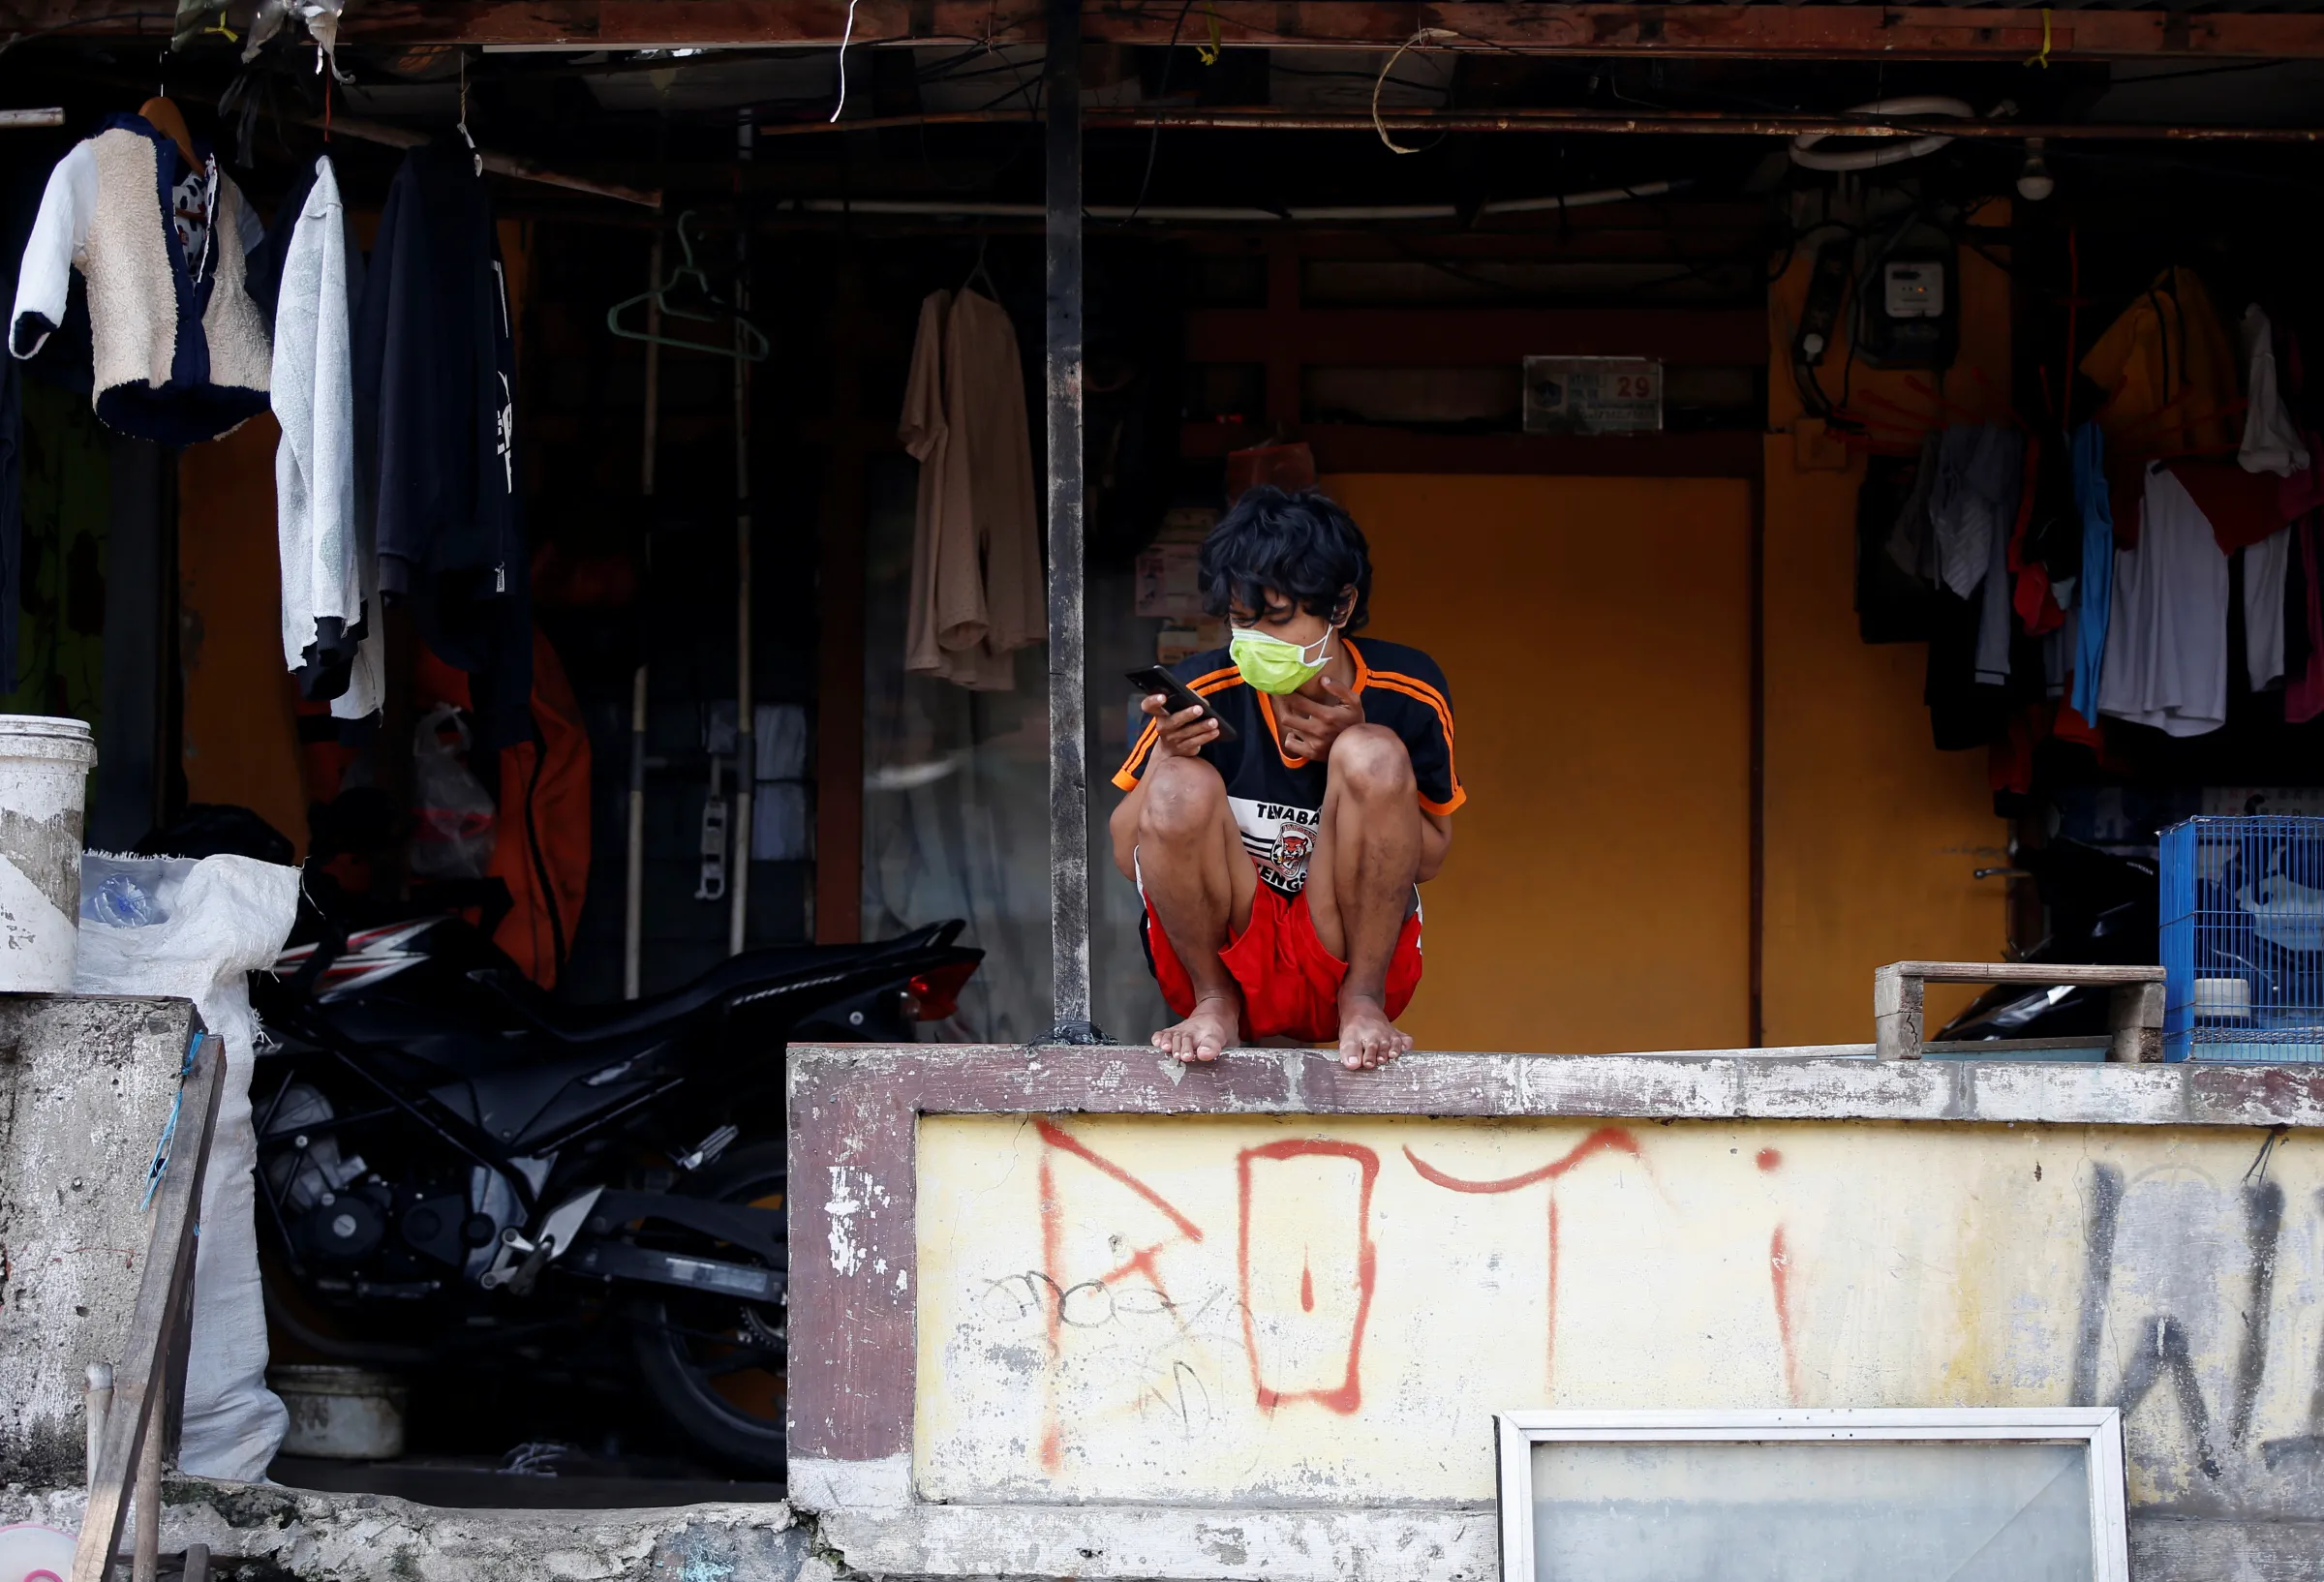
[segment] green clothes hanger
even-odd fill
[[[694,261],[692,241],[688,229],[695,213],[690,210],[681,214],[676,228],[684,261],[664,280],[646,292],[627,298],[607,310],[606,326],[617,337],[756,363],[766,360],[771,352],[771,340],[750,321],[733,313],[726,303],[713,291],[708,276]],[[730,322],[735,333],[730,345],[690,338],[673,337],[624,325],[619,318],[626,310],[651,302],[663,318],[708,323]],[[702,312],[672,299],[671,292],[681,287],[688,288],[683,301],[707,305],[721,312]]]

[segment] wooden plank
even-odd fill
[[[1896,962],[1881,970],[1928,982],[1952,984],[2103,987],[2165,982],[2165,969],[2158,965],[2117,965],[1918,961]]]
[[[107,1420],[69,1582],[104,1582],[120,1537],[129,1490],[145,1451],[147,1436],[166,1433],[161,1397],[168,1387],[168,1365],[189,1309],[182,1287],[192,1280],[201,1191],[223,1089],[225,1051],[222,1038],[196,1031],[197,1054],[185,1082],[156,1198],[153,1226],[124,1354],[115,1370],[113,1404]],[[134,1183],[115,1183],[121,1190],[138,1190]]]
[[[1368,0],[1216,0],[1217,37],[1228,47],[1320,46],[1393,49],[1423,26],[1452,31],[1450,47],[1607,56],[1635,54],[1812,59],[1980,59],[2019,63],[2045,50],[2053,61],[2163,57],[2324,57],[2324,15],[2291,13],[2193,15],[2183,11],[1843,5],[1556,5],[1468,0],[1464,3],[1412,6]],[[346,15],[340,37],[351,45],[476,44],[542,47],[837,46],[849,25],[847,0],[789,0],[779,6],[741,0],[371,0]],[[851,36],[859,44],[970,38],[998,46],[1038,44],[1045,36],[1041,0],[858,0]],[[92,30],[167,35],[170,22],[145,0],[44,0],[23,8],[28,28],[76,23]],[[1176,30],[1176,7],[1093,8],[1082,28],[1087,43],[1168,45]]]
[[[1262,361],[1260,350],[1280,344],[1302,364],[1355,364],[1366,366],[1514,365],[1524,355],[1638,356],[1684,364],[1764,365],[1769,356],[1763,309],[1511,309],[1473,307],[1303,309],[1287,316],[1271,306],[1266,309],[1195,309],[1186,313],[1185,359],[1191,363]]]
[[[2161,966],[1921,961],[1901,961],[1876,970],[1874,1002],[1877,1045],[1881,1059],[1916,1061],[1924,1051],[1924,987],[1927,982],[2051,987],[2110,987],[2109,1062],[2153,1063],[2162,1059],[2161,1032],[2164,1019],[2164,970]]]

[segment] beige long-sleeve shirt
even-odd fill
[[[980,690],[1007,690],[1013,686],[1012,651],[1046,639],[1046,607],[1026,412],[1016,334],[1004,309],[979,293],[937,291],[923,302],[899,437],[920,465],[905,667]]]

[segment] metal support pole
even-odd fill
[[[642,991],[642,950],[645,836],[645,776],[649,719],[648,623],[640,616],[640,660],[633,677],[628,779],[624,933],[624,999],[636,1000]],[[661,334],[660,289],[662,281],[663,240],[657,225],[649,252],[649,289],[644,381],[644,407],[640,482],[641,495],[650,502],[656,492],[660,347],[654,338]],[[652,522],[648,522],[646,552],[650,576]]]
[[[752,159],[755,128],[747,112],[737,128],[737,178],[734,393],[738,627],[737,714],[734,816],[728,842],[730,957],[745,950],[751,869],[755,745],[752,641],[753,528],[749,460],[750,421],[750,362],[746,356],[745,322],[750,307],[748,186],[743,170]]]
[[[1044,89],[1047,156],[1046,217],[1048,526],[1049,573],[1048,636],[1054,1017],[1053,1043],[1088,1044],[1103,1040],[1092,1021],[1089,955],[1088,801],[1085,717],[1085,556],[1083,445],[1083,220],[1079,0],[1049,0]]]

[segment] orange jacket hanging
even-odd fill
[[[591,854],[591,749],[581,711],[554,649],[535,626],[533,633],[532,739],[503,748],[499,755],[498,824],[487,874],[504,880],[514,904],[494,934],[494,942],[542,989],[553,988],[571,947],[587,886]],[[422,651],[413,680],[420,698],[469,707],[468,677]]]

